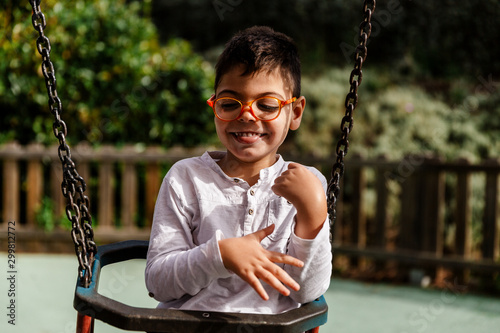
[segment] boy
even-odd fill
[[[146,266],[146,284],[151,295],[161,302],[159,308],[256,313],[278,313],[295,308],[322,295],[328,289],[331,272],[331,252],[325,191],[326,179],[315,169],[284,161],[276,152],[285,139],[289,129],[296,130],[300,124],[305,105],[305,98],[300,95],[300,63],[296,47],[290,38],[267,27],[253,27],[237,34],[227,44],[216,65],[215,93],[207,102],[214,110],[216,131],[227,152],[207,152],[200,157],[186,159],[175,164],[166,175],[157,199]]]

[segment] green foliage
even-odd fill
[[[350,153],[357,152],[367,157],[375,157],[382,154],[392,159],[398,159],[409,153],[421,154],[425,153],[434,154],[450,159],[467,156],[471,161],[500,155],[499,137],[500,129],[500,110],[499,106],[500,91],[489,93],[476,89],[465,93],[467,97],[457,104],[450,105],[444,97],[433,96],[415,84],[399,85],[400,80],[396,74],[389,78],[387,74],[372,70],[365,70],[363,82],[359,89],[359,101],[354,118],[354,126],[351,139]],[[304,94],[308,100],[301,127],[295,138],[300,148],[320,156],[326,156],[333,153],[337,141],[340,136],[340,122],[345,112],[344,103],[348,88],[349,69],[330,69],[319,75],[305,76],[303,80]]]
[[[54,205],[51,199],[47,197],[42,198],[42,202],[35,212],[35,219],[38,225],[42,228],[47,231],[52,231],[55,226],[55,220],[53,210]]]
[[[276,1],[263,6],[257,2],[234,2],[222,12],[215,9],[215,2],[181,1],[162,2],[150,0],[141,2],[99,0],[66,2],[47,0],[41,3],[48,22],[46,34],[50,37],[59,93],[63,103],[63,119],[67,122],[71,141],[88,141],[92,143],[132,143],[191,146],[216,142],[211,112],[204,102],[212,93],[213,67],[195,53],[188,42],[169,38],[177,35],[190,38],[200,50],[213,49],[224,42],[236,30],[252,24],[268,24],[291,35],[297,40],[306,64],[324,60],[334,54],[328,61],[347,62],[339,47],[342,42],[354,45],[355,29],[360,18],[360,3],[323,1]],[[432,46],[443,39],[449,49],[457,36],[464,37],[466,30],[441,36],[449,25],[471,21],[456,6],[462,6],[471,12],[496,13],[495,2],[487,1],[480,4],[464,1],[451,8],[438,4],[400,2],[396,11],[387,3],[379,4],[374,19],[381,27],[374,31],[370,45],[369,61],[360,90],[359,106],[356,112],[350,150],[369,156],[384,154],[393,159],[412,152],[431,152],[450,158],[464,155],[475,159],[496,155],[500,150],[500,95],[494,71],[474,84],[462,79],[453,81],[438,94],[419,82],[425,73],[439,73],[426,65],[419,46],[430,36],[439,33],[429,44],[429,53],[434,53]],[[34,140],[53,144],[52,122],[35,42],[37,34],[32,28],[30,7],[27,2],[15,7],[7,5],[0,10],[7,19],[1,28],[0,51],[0,85],[0,142],[16,139],[24,143]],[[339,127],[343,112],[351,64],[344,69],[306,65],[303,87],[307,105],[301,129],[287,141],[302,150],[322,156],[331,155],[339,135]],[[416,14],[436,12],[439,8],[442,29],[425,25],[433,16]],[[154,7],[154,18],[167,44],[160,46],[156,29],[148,17],[150,6]],[[395,65],[394,70],[374,71],[374,62],[384,63],[383,59]],[[499,29],[490,29],[491,35],[482,35],[480,42],[493,36]],[[406,44],[410,39],[416,43],[409,49]],[[431,65],[439,67],[443,57]],[[474,42],[467,37],[463,45]],[[482,23],[474,23],[478,31]]]
[[[57,225],[67,230],[71,230],[71,223],[66,217],[63,212],[59,217],[54,212],[54,202],[50,197],[46,196],[42,200],[40,206],[36,208],[35,213],[35,220],[38,226],[44,230],[49,232],[53,230]]]
[[[74,142],[86,140],[94,144],[109,142],[115,143],[138,142],[168,146],[177,144],[192,145],[214,140],[213,117],[205,103],[212,91],[213,71],[210,65],[193,52],[189,43],[179,39],[170,40],[166,46],[159,45],[156,29],[147,16],[150,1],[128,3],[124,0],[114,1],[108,0],[74,1],[70,2],[47,0],[42,2],[42,9],[47,19],[46,35],[50,38],[52,49],[51,56],[56,72],[58,93],[63,103],[63,120],[67,121],[69,132],[68,137]],[[31,141],[54,142],[51,116],[47,106],[47,98],[40,66],[41,57],[36,50],[35,42],[37,35],[31,24],[31,10],[27,1],[16,7],[0,9],[1,16],[12,17],[12,21],[1,29],[0,58],[5,60],[0,63],[0,103],[1,141],[15,138],[23,143]]]

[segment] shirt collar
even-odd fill
[[[226,152],[220,151],[207,151],[201,157],[204,162],[213,170],[220,175],[228,179],[232,180],[234,179],[226,175],[217,163],[221,159],[226,155]],[[263,181],[267,181],[269,179],[273,179],[283,172],[283,168],[285,167],[285,162],[280,154],[277,154],[277,160],[271,167],[265,168],[260,171],[259,182]]]

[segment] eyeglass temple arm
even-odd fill
[[[206,101],[209,106],[213,108],[215,100],[215,94],[211,94],[213,95]]]
[[[284,106],[294,102],[297,100],[297,97],[292,97],[292,98],[286,101],[283,101],[281,106]]]

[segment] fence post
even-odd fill
[[[472,234],[471,235],[472,223],[471,194],[471,175],[466,167],[470,165],[470,161],[465,158],[458,159],[456,163],[465,167],[457,171],[456,199],[455,216],[455,222],[456,226],[455,235],[455,253],[465,259],[469,259],[471,254]],[[464,269],[455,269],[455,274],[459,280],[459,283],[463,283],[467,281],[470,274],[470,270]]]
[[[35,219],[35,215],[41,204],[43,192],[43,168],[41,159],[39,158],[44,152],[44,147],[40,144],[35,143],[28,145],[27,150],[28,156],[31,152],[39,156],[30,157],[27,163],[27,186],[26,190],[27,194],[26,199],[26,223],[28,228],[32,228],[36,226]]]
[[[426,157],[419,155],[408,155],[403,158],[397,167],[397,173],[395,178],[401,185],[401,191],[399,231],[397,242],[397,248],[417,252],[420,248],[422,237],[422,229],[420,224],[422,219],[421,203],[420,200],[423,189],[423,181],[425,174],[420,167]],[[398,263],[398,269],[397,274],[401,277],[409,277],[412,281],[412,273],[410,265],[405,263]]]
[[[387,212],[388,206],[388,193],[387,180],[385,176],[385,170],[383,167],[379,167],[376,171],[376,202],[375,225],[375,231],[374,238],[372,244],[380,248],[386,248],[386,235],[389,222]],[[377,159],[381,162],[387,162],[387,157],[382,155]]]
[[[162,175],[160,173],[160,164],[156,161],[152,161],[146,164],[145,187],[145,220],[146,218],[145,225],[147,228],[151,228],[152,222],[156,200],[161,184]],[[161,153],[161,149],[158,147],[148,147],[146,151],[147,154],[155,155],[159,155]]]
[[[482,235],[483,235],[482,250],[483,258],[494,259],[498,258],[499,254],[500,241],[499,233],[500,229],[499,224],[499,216],[500,212],[499,201],[499,172],[500,164],[498,159],[488,159],[485,164],[497,167],[486,172],[485,204]]]
[[[375,230],[373,238],[370,242],[372,245],[380,249],[387,249],[387,234],[389,225],[389,221],[387,212],[388,208],[388,180],[385,176],[386,172],[386,168],[380,165],[376,170],[375,188],[376,194],[376,206],[374,226],[375,226]],[[386,262],[378,260],[374,262],[377,271],[382,269],[386,266]],[[387,157],[383,155],[378,157],[378,161],[382,162],[387,162]]]
[[[14,157],[9,157],[4,159],[3,168],[3,222],[7,223],[10,221],[17,221],[16,225],[20,225],[19,217],[20,219],[20,173],[18,160]],[[18,153],[23,148],[16,142],[11,142],[4,145],[4,150],[8,153]]]
[[[359,248],[366,248],[366,216],[363,205],[365,194],[366,184],[365,169],[358,163],[354,163],[354,165],[350,167],[350,173],[352,177],[353,196],[352,201],[352,212],[351,235],[351,242]],[[363,266],[363,263],[360,257],[351,259],[351,265]],[[361,155],[353,155],[352,160],[361,161]]]
[[[427,176],[424,182],[424,190],[422,193],[421,198],[423,205],[422,236],[422,250],[428,252],[432,252],[437,255],[441,255],[443,251],[444,213],[444,173],[438,168],[432,166],[426,166]],[[442,162],[439,158],[431,158],[426,161],[427,163]]]
[[[400,248],[410,250],[418,250],[421,241],[421,237],[419,225],[421,212],[418,203],[419,194],[421,191],[422,179],[424,175],[419,169],[419,163],[413,163],[417,158],[420,162],[423,157],[411,156],[406,156],[400,163],[397,168],[397,179],[401,184],[401,210],[399,227],[398,246]]]
[[[122,191],[121,195],[122,199],[121,206],[121,215],[122,223],[125,228],[129,230],[135,228],[134,220],[136,216],[137,210],[137,191],[138,187],[137,183],[137,176],[135,164],[133,161],[126,160],[124,163],[122,178]],[[122,151],[123,153],[132,155],[137,153],[133,146],[125,146]]]
[[[98,192],[98,219],[97,221],[99,229],[108,229],[115,226],[113,219],[114,219],[114,194],[113,181],[114,179],[113,162],[108,159],[103,158],[99,167],[98,176],[99,181]],[[110,146],[103,146],[99,154],[102,156],[110,155],[115,150]]]
[[[430,158],[426,160],[425,170],[427,175],[424,181],[424,189],[421,194],[420,199],[422,202],[422,210],[423,210],[421,223],[422,229],[421,233],[422,237],[421,251],[433,253],[437,257],[442,256],[444,243],[444,193],[445,181],[444,174],[439,168],[432,165],[436,162],[441,164],[442,160],[438,158]],[[440,267],[433,267],[426,272],[433,278],[435,278]]]

